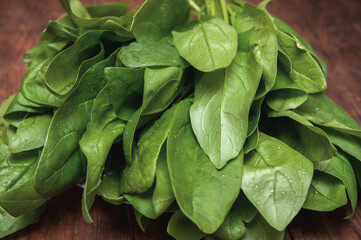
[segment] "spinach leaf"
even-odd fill
[[[122,193],[141,193],[147,191],[152,186],[156,172],[157,161],[160,156],[161,150],[169,134],[171,128],[178,115],[176,115],[179,107],[179,104],[173,107],[162,115],[163,116],[146,130],[144,131],[139,140],[134,151],[132,164],[126,166],[121,176],[120,181],[121,182],[120,187]]]
[[[242,221],[247,222],[245,223],[250,223],[257,214],[258,212],[257,210],[247,198],[242,190],[236,200],[231,209],[232,213],[234,211],[235,213],[241,217]]]
[[[120,2],[113,2],[111,3],[107,3],[99,5],[93,5],[87,6],[85,7],[90,17],[94,19],[95,18],[100,18],[110,16],[118,17],[122,16],[126,14],[130,5],[126,3]]]
[[[309,95],[308,100],[294,111],[308,119],[310,121],[318,125],[335,129],[335,130],[349,134],[361,138],[361,128],[356,121],[349,116],[342,108],[331,100],[326,94],[321,93],[319,94],[315,94]]]
[[[353,214],[355,211],[356,206],[357,202],[357,182],[355,174],[353,168],[351,164],[345,155],[340,152],[339,152],[331,159],[330,163],[324,172],[336,177],[342,181],[346,188],[347,193],[349,198],[351,202],[352,209],[352,213],[348,216],[345,218],[350,218]]]
[[[315,51],[306,40],[301,37],[298,33],[291,28],[291,27],[281,20],[273,16],[272,15],[274,26],[282,32],[287,34],[291,36],[296,40],[296,44],[298,48],[309,51],[313,58],[317,61],[321,68],[325,77],[326,77],[327,73],[327,67],[324,61],[319,57]]]
[[[258,128],[248,137],[247,138],[243,148],[246,155],[247,154],[253,150],[257,147],[259,140],[259,132]]]
[[[134,16],[131,29],[137,41],[138,42],[157,41],[168,34],[175,26],[183,24],[186,21],[189,14],[189,6],[187,1],[179,0],[147,0],[137,12]]]
[[[204,72],[211,72],[215,70],[225,68],[229,66],[236,55],[237,51],[237,33],[235,29],[220,18],[215,18],[196,24],[192,29],[179,32],[175,31],[172,32],[174,39],[174,44],[180,55],[184,58],[195,68]]]
[[[194,223],[183,214],[181,210],[180,210],[175,213],[172,216],[168,224],[167,230],[168,234],[177,239],[178,240],[198,240],[202,239],[205,235]]]
[[[255,239],[266,240],[281,240],[284,238],[285,230],[281,231],[279,231],[273,228],[267,222],[261,215],[262,214],[258,214],[252,221],[251,223],[247,224],[246,225],[246,230],[245,234],[242,238],[242,240],[251,240]]]
[[[123,139],[123,144],[125,157],[128,163],[132,163],[132,154],[134,135],[137,128],[140,124],[140,120],[146,123],[148,121],[152,119],[155,113],[165,110],[172,102],[176,97],[178,93],[178,89],[180,88],[183,72],[180,68],[174,67],[170,67],[168,68],[164,68],[156,69],[146,68],[144,75],[144,83],[143,100],[142,105],[132,116],[126,127]]]
[[[116,57],[117,51],[116,51],[106,59],[96,64],[85,72],[80,81],[79,86],[76,91],[56,112],[51,122],[42,154],[41,154],[35,176],[35,182],[37,191],[45,196],[51,196],[62,191],[76,183],[84,176],[85,166],[83,160],[83,156],[79,148],[79,141],[86,130],[87,125],[91,119],[91,112],[94,102],[95,97],[106,84],[106,82],[103,76],[104,72],[104,68],[114,65]]]
[[[126,120],[130,120],[131,117],[137,110],[141,105],[141,101],[144,85],[144,69],[134,69],[122,67],[112,67],[104,69],[104,75],[109,85],[113,108],[115,112],[120,119]]]
[[[338,131],[331,128],[323,128],[332,143],[337,146],[350,155],[361,161],[361,138]]]
[[[23,93],[19,92],[15,94],[15,95],[12,99],[12,100],[6,109],[6,110],[3,116],[7,123],[17,128],[19,125],[29,113],[43,113],[47,111],[47,109],[37,105],[37,104],[27,100],[22,94]],[[19,103],[24,103],[28,104],[25,106]]]
[[[279,67],[277,73],[276,81],[274,85],[269,94],[267,94],[266,102],[269,107],[276,111],[283,111],[296,108],[303,104],[307,99],[308,95],[300,86],[293,82],[283,69]]]
[[[126,15],[118,17],[112,16],[104,16],[100,15],[100,16],[93,15],[92,18],[86,8],[82,5],[80,1],[76,0],[59,0],[65,10],[75,24],[79,27],[94,27],[99,28],[103,26],[108,22],[111,21],[117,24],[119,32],[124,39],[123,41],[131,40],[132,36],[130,32],[130,22],[131,18]],[[118,7],[119,14],[123,14],[128,10],[128,5],[124,4],[122,5],[112,5]]]
[[[264,97],[261,98],[256,100],[255,99],[252,103],[250,110],[249,109],[248,126],[247,137],[250,137],[256,130],[259,124],[260,119],[261,115],[261,111],[263,100],[264,102]]]
[[[122,170],[118,169],[110,173],[106,173],[103,177],[101,182],[97,190],[99,195],[107,202],[108,202],[115,205],[119,205],[125,202],[125,198],[121,195],[119,191],[120,187],[119,182],[120,184],[119,179],[121,171]]]
[[[145,234],[146,230],[146,229],[149,223],[150,219],[144,216],[135,209],[133,209],[134,211],[135,218],[138,224],[138,225]]]
[[[157,67],[161,66],[165,67],[170,66],[186,66],[183,59],[182,60],[180,56],[176,49],[171,45],[167,43],[161,42],[134,42],[126,46],[122,47],[119,53],[118,57],[123,64],[127,67],[133,68],[148,67]]]
[[[18,217],[14,217],[9,214],[3,209],[0,206],[0,220],[1,224],[0,229],[0,238],[2,238],[15,232],[22,229],[35,222],[43,212],[45,210],[43,206],[33,211],[24,214]]]
[[[123,120],[118,119],[113,109],[110,93],[110,88],[108,85],[96,96],[91,114],[91,121],[88,123],[86,131],[80,140],[79,143],[81,151],[83,152],[87,159],[87,173],[85,187],[83,192],[82,211],[86,221],[92,223],[92,220],[90,216],[89,211],[94,201],[97,192],[98,184],[101,179],[102,174],[104,170],[104,166],[110,149],[115,140],[121,136],[124,130],[126,124]]]
[[[241,238],[245,233],[246,229],[244,224],[242,220],[242,216],[239,212],[239,211],[235,210],[233,206],[228,214],[226,218],[218,230],[215,232],[215,236],[219,237],[220,239],[227,240],[237,240]]]
[[[317,211],[331,211],[344,205],[347,204],[347,198],[345,190],[345,187],[340,180],[328,174],[321,172],[316,172],[312,180],[311,186],[307,195],[307,197],[304,203],[303,208],[312,210]]]
[[[188,112],[191,104],[190,100],[184,100],[179,103],[175,114],[174,121],[169,134],[167,142],[167,158],[169,170],[173,188],[177,202],[182,212],[198,226],[200,230],[206,233],[212,233],[216,231],[222,223],[239,193],[241,183],[243,159],[243,152],[235,159],[230,161],[224,168],[217,170],[199,145],[193,133]]]
[[[248,113],[253,99],[257,90],[262,71],[261,67],[257,63],[252,52],[238,52],[236,57],[231,66],[224,70],[204,74],[202,78],[196,83],[194,95],[194,103],[190,110],[190,114],[193,130],[201,147],[208,156],[213,164],[219,169],[225,166],[228,161],[238,156],[247,136],[248,126]]]
[[[245,34],[250,35],[249,46],[254,46],[253,51],[256,60],[261,66],[263,70],[263,76],[257,94],[257,99],[263,96],[270,90],[271,90],[275,82],[277,70],[277,55],[278,49],[276,33],[271,19],[267,12],[249,3],[243,2],[241,7],[230,3],[231,8],[236,12],[233,22],[233,24],[239,34]]]
[[[43,205],[47,199],[42,197],[35,191],[34,184],[34,174],[38,157],[38,150],[14,154],[8,154],[6,146],[1,144],[0,149],[0,206],[13,216],[19,216],[25,213],[33,210]]]
[[[130,193],[124,194],[125,198],[132,204],[135,209],[147,218],[154,219],[158,217],[168,209],[174,201],[174,194],[172,188],[171,181],[169,175],[166,156],[165,148],[164,147],[159,156],[157,163],[155,183],[154,183],[152,188],[145,192],[140,194]]]
[[[11,153],[17,153],[25,151],[33,150],[44,146],[45,140],[52,116],[53,115],[47,114],[37,115],[26,118],[20,123],[15,135],[9,143],[8,151]]]
[[[298,48],[297,44],[297,40],[293,37],[278,30],[277,31],[277,36],[279,47],[280,55],[280,59],[281,63],[285,69],[290,75],[290,77],[293,81],[304,89],[308,93],[315,93],[324,91],[327,87],[326,80],[324,75],[317,61],[316,61],[308,50]]]
[[[299,153],[282,142],[263,133],[260,133],[259,143],[256,149],[246,156],[242,181],[242,189],[247,197],[271,226],[280,231],[284,229],[296,215],[302,206],[312,179],[313,171],[313,167],[312,162]],[[267,178],[267,182],[263,181]]]
[[[278,138],[294,149],[302,154],[317,165],[321,162],[329,160],[335,155],[337,150],[332,144],[326,133],[322,129],[315,126],[303,117],[291,111],[285,111],[281,112],[270,112],[269,115],[271,117],[277,117],[274,122],[271,126],[272,130],[270,131],[272,135]],[[280,117],[287,117],[290,119],[284,118],[277,118]],[[293,131],[289,131],[290,128]],[[319,151],[320,148],[323,151]],[[318,170],[324,170],[323,168]]]
[[[91,61],[92,58],[102,52],[102,46],[100,46],[100,40],[104,34],[112,34],[112,32],[100,31],[89,31],[81,36],[72,46],[64,50],[53,59],[47,69],[44,76],[44,81],[49,89],[59,95],[65,95],[75,88],[83,74],[97,62]],[[67,68],[67,72],[63,70]]]

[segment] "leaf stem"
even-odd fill
[[[266,8],[267,4],[271,2],[273,0],[264,0],[260,3],[259,3],[258,7],[264,10],[266,10]]]
[[[188,0],[190,6],[198,12],[202,9],[192,0]]]
[[[227,6],[226,0],[220,0],[221,7],[222,11],[223,19],[227,22],[225,23],[229,24],[229,20]]]

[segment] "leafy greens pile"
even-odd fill
[[[77,184],[83,184],[82,212],[86,221],[92,223],[89,211],[97,194],[112,204],[130,203],[134,208],[136,218],[143,231],[150,219],[155,219],[165,212],[173,212],[168,227],[168,233],[177,239],[282,239],[286,227],[302,208],[318,211],[331,211],[350,202],[353,214],[357,200],[357,175],[361,175],[361,128],[350,116],[323,93],[326,88],[326,66],[307,42],[285,23],[268,13],[266,9],[267,0],[256,6],[241,0],[232,0],[229,4],[224,0],[147,0],[136,12],[127,12],[128,4],[116,3],[84,7],[78,0],[60,0],[67,14],[55,21],[51,21],[41,35],[41,42],[24,55],[26,72],[19,91],[2,103],[0,115],[0,238],[33,223],[44,210],[44,204],[52,197]]]

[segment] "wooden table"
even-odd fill
[[[270,4],[269,9],[272,13],[289,23],[297,31],[306,38],[326,62],[329,70],[328,75],[329,95],[355,118],[361,124],[361,0],[277,0]],[[97,199],[91,213],[96,224],[88,225],[83,221],[80,208],[81,192],[80,188],[73,188],[48,202],[46,212],[37,223],[5,239],[34,239],[38,240],[49,239],[55,240],[72,239],[110,239],[146,239],[153,240],[172,239],[166,235],[166,226],[169,216],[163,216],[159,220],[151,222],[146,235],[137,227],[131,208],[127,206],[113,206]],[[59,3],[55,0],[14,0],[10,1],[0,0],[0,102],[10,95],[18,90],[21,78],[25,71],[21,58],[24,53],[39,41],[38,36],[46,26],[49,19],[55,19],[64,13]],[[286,232],[286,239],[338,239],[349,240],[361,239],[361,211],[359,207],[351,220],[342,220],[349,209],[343,208],[331,213],[318,213],[302,210],[288,228]],[[84,0],[85,5],[106,2],[101,0]],[[125,0],[127,2],[140,5],[141,0]],[[255,0],[251,2],[260,2]]]

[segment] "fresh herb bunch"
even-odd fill
[[[0,238],[10,234],[34,222],[44,210],[44,204],[52,197],[77,184],[84,184],[82,211],[86,222],[92,222],[89,211],[97,194],[112,204],[131,203],[140,227],[144,230],[149,219],[155,219],[165,212],[173,212],[168,227],[168,233],[177,239],[221,239],[225,240],[250,239],[282,239],[287,226],[302,208],[318,211],[331,211],[350,202],[353,215],[357,200],[357,175],[361,174],[361,128],[350,116],[323,93],[326,88],[326,66],[307,42],[285,23],[268,13],[266,9],[267,0],[256,6],[242,0],[232,0],[229,4],[224,0],[147,0],[138,11],[127,13],[128,4],[117,3],[84,7],[78,0],[60,0],[67,14],[55,21],[51,21],[41,35],[41,42],[25,54],[26,73],[19,92],[4,101],[0,109]]]

